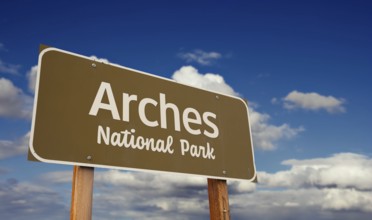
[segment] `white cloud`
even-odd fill
[[[35,219],[46,220],[51,218],[58,220],[67,219],[69,215],[68,212],[68,205],[63,201],[64,193],[59,193],[55,190],[45,187],[45,185],[38,183],[38,184],[27,182],[20,182],[15,179],[9,179],[5,181],[0,181],[0,219],[14,219],[18,220]]]
[[[287,124],[283,124],[279,126],[273,125],[269,123],[270,116],[268,114],[260,113],[254,110],[254,108],[250,108],[250,119],[253,141],[253,143],[256,148],[264,150],[276,150],[276,142],[283,139],[290,139],[296,136],[305,129],[302,127],[297,128],[293,128]]]
[[[0,78],[0,117],[6,117],[21,118],[30,119],[32,112],[32,106],[33,98],[23,93],[21,89],[17,88],[10,80],[4,78]]]
[[[166,190],[171,189],[174,187],[200,187],[206,184],[205,178],[196,176],[188,175],[182,175],[162,173],[148,172],[130,172],[111,169],[112,170],[98,171],[95,172],[95,180],[96,184],[109,184],[113,186],[123,186],[134,189],[137,188],[148,187],[153,188],[157,190]],[[72,172],[68,171],[60,171],[56,172],[52,172],[42,175],[42,180],[53,183],[67,183],[71,181],[71,176]],[[164,182],[166,182],[169,187],[164,189]],[[151,186],[147,186],[149,182],[151,182]]]
[[[179,57],[183,59],[187,62],[189,63],[191,62],[195,62],[202,65],[209,65],[213,64],[213,62],[221,58],[222,56],[220,53],[216,52],[206,52],[202,50],[194,50],[193,52],[181,53],[179,53]]]
[[[254,183],[247,181],[229,181],[228,183],[229,189],[229,193],[235,194],[248,193],[254,192],[256,189],[256,183]]]
[[[296,189],[278,190],[274,189],[266,190],[258,190],[253,193],[231,195],[230,200],[230,205],[233,219],[271,219],[275,220],[294,219],[298,219],[300,215],[303,220],[322,219],[369,219],[371,214],[371,200],[372,192],[365,192],[348,189],[321,189],[312,188],[308,189]]]
[[[135,219],[189,219],[196,215],[196,219],[208,216],[208,211],[207,180],[204,178],[185,175],[166,174],[143,172],[130,172],[115,170],[96,170],[94,176],[94,192],[93,213],[94,219],[120,219],[124,218]],[[71,181],[72,171],[60,171],[47,173],[41,176],[41,182],[54,185],[64,183],[70,185]]]
[[[115,170],[96,170],[94,176],[94,198],[93,217],[99,219],[121,219],[125,218],[132,219],[189,219],[195,216],[198,218],[207,217],[208,213],[208,206],[207,183],[206,178],[198,177],[187,175],[168,174],[145,172],[131,172]],[[50,184],[62,183],[71,184],[71,177],[72,171],[62,171],[58,172],[53,172],[45,174],[41,177],[42,182]]]
[[[223,77],[217,74],[209,73],[203,74],[199,73],[197,69],[191,66],[183,66],[172,75],[172,79],[173,79],[177,82],[195,87],[201,88],[234,96],[238,96],[238,93],[233,90],[231,86],[230,86],[225,82]]]
[[[203,177],[188,175],[146,172],[140,172],[124,171],[112,169],[113,170],[95,171],[94,175],[95,183],[97,186],[110,185],[116,187],[123,187],[129,190],[135,190],[140,191],[143,189],[151,190],[161,194],[172,194],[176,189],[185,188],[194,188],[203,190],[207,185],[207,179]],[[55,172],[50,172],[42,175],[40,180],[55,184],[70,183],[72,178],[72,171],[57,171]],[[256,187],[256,184],[248,181],[238,181],[234,180],[228,182],[229,190],[233,193],[247,193],[255,191]],[[163,187],[166,182],[167,187]]]
[[[147,185],[148,182],[151,182],[151,187],[158,189],[156,190],[165,189],[162,184],[167,181],[167,185],[175,187],[188,187],[192,186],[197,187],[203,186],[205,183],[205,179],[201,177],[195,176],[184,175],[166,174],[152,173],[138,172],[124,172],[117,170],[108,170],[110,171],[100,173],[96,176],[96,180],[100,183],[109,183],[115,185],[121,185],[125,184],[129,187],[141,187],[141,183]]]
[[[188,175],[146,172],[137,172],[116,170],[112,169],[113,170],[95,171],[94,177],[96,187],[108,186],[109,185],[113,187],[123,187],[130,191],[135,191],[139,193],[143,191],[149,190],[162,195],[170,195],[174,193],[177,194],[176,190],[180,191],[190,189],[201,190],[197,193],[205,193],[202,191],[206,190],[207,183],[207,179],[203,177]],[[72,171],[58,171],[56,172],[50,172],[41,176],[41,180],[47,182],[55,184],[70,183],[72,178]],[[256,184],[246,181],[234,181],[228,181],[229,190],[234,194],[254,192],[256,188]]]
[[[92,59],[100,62],[106,63],[110,63],[108,59],[104,58],[98,58],[97,56],[93,55],[89,57]]]
[[[0,59],[0,73],[6,73],[14,75],[19,75],[19,70],[21,66],[19,65],[10,64],[5,62]],[[0,48],[1,50],[1,46]]]
[[[201,219],[208,218],[208,207],[207,184],[206,179],[194,182],[191,177],[188,182],[184,180],[189,178],[176,175],[172,176],[167,174],[136,173],[119,171],[108,171],[98,174],[96,181],[95,207],[100,207],[97,214],[104,219],[112,219],[126,217],[134,219],[160,219],[164,218],[181,219]],[[371,205],[372,192],[345,188],[297,188],[289,186],[285,189],[279,190],[274,186],[261,188],[266,183],[260,183],[257,190],[255,184],[244,181],[228,181],[231,213],[234,219],[251,219],[251,216],[260,216],[265,219],[290,219],[301,213],[305,219],[313,219],[314,215],[319,219],[325,219],[324,214],[331,212],[333,216],[338,216],[337,210],[351,211],[357,211],[356,216],[372,212]]]
[[[272,150],[276,149],[276,142],[282,139],[289,139],[294,137],[304,130],[302,127],[297,128],[293,128],[289,125],[285,124],[278,126],[270,124],[269,123],[270,116],[267,114],[263,114],[255,111],[253,107],[250,107],[250,120],[252,131],[253,143],[256,148],[264,150]],[[204,74],[199,73],[198,70],[191,66],[183,66],[173,74],[172,78],[176,81],[180,83],[186,84],[195,87],[202,88],[213,91],[218,92],[229,95],[236,96],[240,95],[229,85],[225,82],[223,77],[217,74],[210,73]]]
[[[260,173],[260,182],[267,186],[272,187],[305,188],[306,187],[331,188],[335,187],[348,189],[349,188],[353,188],[359,190],[368,190],[372,191],[372,158],[369,158],[363,155],[350,153],[339,153],[327,158],[318,158],[306,160],[289,160],[283,161],[283,164],[291,166],[289,170],[278,172],[274,174],[269,174],[264,172]]]
[[[345,112],[346,110],[344,106],[342,105],[346,102],[345,101],[344,99],[339,99],[332,96],[324,96],[314,92],[310,93],[303,93],[295,90],[295,91],[290,92],[287,96],[283,98],[284,104],[284,108],[289,109],[293,109],[300,108],[308,110],[316,111],[324,109],[325,110],[330,113]]]
[[[251,193],[231,194],[230,204],[232,211],[236,215],[234,219],[254,219],[258,217],[266,219],[293,219],[300,214],[302,219],[327,219],[331,216],[332,219],[343,219],[348,215],[347,219],[368,219],[372,211],[372,158],[364,155],[349,153],[340,153],[329,157],[323,158],[317,158],[302,160],[285,160],[282,164],[291,166],[288,170],[280,171],[271,174],[264,172],[258,172],[259,182],[255,191]]]
[[[281,163],[290,166],[288,170],[279,171],[271,174],[263,172],[258,172],[259,183],[255,184],[245,181],[228,181],[230,210],[233,219],[272,219],[279,220],[300,218],[305,220],[318,219],[369,219],[372,212],[371,158],[363,155],[350,153],[340,153],[329,157],[298,160],[290,159]],[[116,219],[120,218],[139,219],[209,219],[207,182],[206,178],[184,175],[166,174],[143,172],[130,172],[115,170],[96,170],[95,175],[95,182],[93,216],[97,219]],[[54,185],[64,183],[70,186],[72,170],[70,171],[54,172],[43,175],[41,182]],[[334,174],[336,169],[341,169],[338,175]],[[359,174],[352,174],[359,170],[363,171]],[[353,167],[350,171],[345,166]]]
[[[35,91],[36,82],[38,67],[38,65],[36,65],[32,67],[31,68],[27,73],[27,77],[29,82],[28,87],[29,85],[29,92],[30,90],[33,94]]]
[[[338,210],[356,210],[368,212],[372,212],[372,192],[370,191],[362,192],[364,191],[358,191],[354,189],[325,189],[325,194],[322,206],[323,209],[340,211]]]
[[[71,168],[71,171],[61,171],[49,172],[44,174],[39,178],[43,181],[55,184],[68,183],[70,183],[72,179],[72,175],[73,173]]]
[[[18,139],[13,141],[7,140],[0,140],[0,160],[14,156],[25,154],[26,154],[28,149],[28,145],[30,134],[29,132],[22,137]]]

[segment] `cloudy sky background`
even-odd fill
[[[243,181],[228,181],[232,219],[369,219],[372,214],[372,116],[371,90],[372,76],[372,4],[368,1],[236,1],[216,3],[211,1],[179,3],[168,1],[142,1],[135,3],[121,2],[67,1],[48,3],[16,0],[0,2],[0,219],[69,219],[72,167],[26,161],[37,68],[38,48],[41,43],[172,79],[179,82],[248,99],[259,183],[255,184]],[[181,175],[96,169],[94,186],[93,219],[209,219],[209,214],[206,178]]]

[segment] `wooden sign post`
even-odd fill
[[[212,179],[208,178],[208,193],[209,197],[210,219],[213,220],[230,220],[230,211],[229,207],[228,190],[226,180]]]
[[[92,202],[93,188],[94,172],[94,168],[90,167],[74,166],[72,186],[72,194],[71,205],[70,220],[92,220]]]

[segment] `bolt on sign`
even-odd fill
[[[138,170],[147,170],[199,175],[213,178],[253,180],[256,176],[247,104],[242,99],[177,83],[171,80],[121,66],[107,63],[91,58],[54,48],[46,48],[40,51],[30,145],[30,152],[38,161],[51,163]]]

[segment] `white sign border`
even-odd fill
[[[255,163],[254,151],[252,135],[251,128],[249,121],[249,111],[247,103],[241,98],[225,94],[218,92],[208,90],[201,88],[195,87],[185,84],[179,83],[173,80],[141,71],[126,67],[115,64],[108,63],[103,61],[71,52],[59,49],[52,47],[44,49],[40,52],[38,60],[38,67],[35,88],[34,107],[33,105],[32,122],[29,143],[29,148],[32,155],[39,161],[47,163],[68,165],[83,166],[102,168],[135,171],[140,171],[160,173],[167,173],[165,174],[174,173],[184,175],[188,175],[204,177],[208,178],[229,180],[252,181],[256,179],[257,175]],[[215,94],[225,96],[242,101],[245,106],[246,106],[249,131],[250,138],[251,142],[251,147],[254,171],[254,176],[250,179],[244,179],[234,178],[219,176],[212,176],[197,174],[177,172],[145,169],[133,168],[95,164],[87,163],[71,162],[55,160],[46,159],[39,156],[36,152],[33,145],[34,133],[36,117],[37,105],[38,97],[41,65],[43,57],[46,53],[51,51],[55,51],[71,55],[92,61],[101,63],[122,69],[132,71],[148,76],[153,77],[192,88],[201,90]]]

